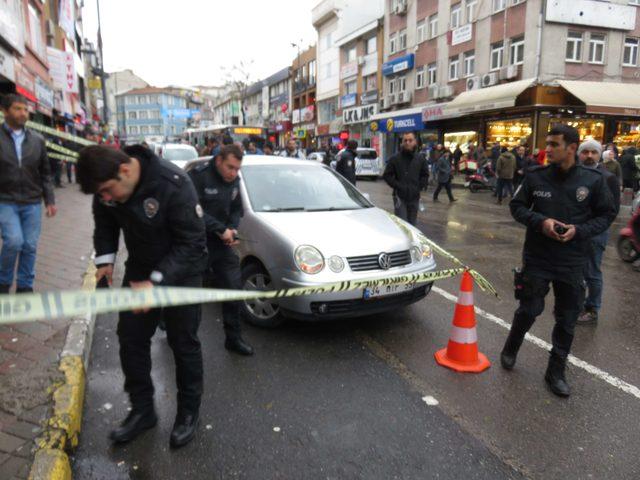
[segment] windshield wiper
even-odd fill
[[[279,212],[300,211],[305,211],[307,210],[303,207],[281,207],[277,208],[274,208],[266,210],[262,210],[265,212]]]
[[[359,209],[356,207],[341,208],[337,207],[330,207],[326,208],[322,208],[308,209],[307,211],[311,212],[326,211],[339,211],[350,210]]]

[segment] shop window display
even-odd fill
[[[529,118],[490,122],[487,123],[487,144],[491,145],[497,142],[508,148],[513,148],[524,143],[528,143],[532,132],[531,121]]]
[[[561,118],[559,119],[551,119],[549,126],[550,130],[555,124],[560,123],[566,124],[577,129],[580,135],[581,141],[593,139],[603,143],[604,137],[604,119],[573,119]]]
[[[444,134],[444,146],[449,149],[453,152],[459,145],[464,154],[468,151],[470,143],[471,144],[477,145],[478,141],[478,136],[477,132],[473,131],[467,131],[463,132],[453,132]]]
[[[616,134],[613,141],[616,143],[619,148],[627,148],[632,146],[637,148],[640,147],[640,122],[634,122],[622,121],[617,123]]]

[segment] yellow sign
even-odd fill
[[[255,135],[261,135],[262,133],[262,129],[260,128],[242,127],[238,127],[233,129],[234,134]]]
[[[376,132],[378,129],[378,122],[376,121],[372,122],[371,121],[370,128],[372,132]]]
[[[88,79],[88,85],[89,89],[97,90],[101,90],[102,86],[100,77],[93,77]]]
[[[307,131],[303,129],[297,129],[299,130],[295,130],[294,136],[297,138],[301,139],[306,138],[306,135]]]
[[[387,129],[388,132],[392,132],[394,127],[394,123],[393,119],[388,119],[386,123]]]

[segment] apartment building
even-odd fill
[[[317,124],[316,105],[316,80],[317,76],[316,49],[315,45],[298,54],[292,64],[291,70],[292,74],[292,122],[293,134],[303,148],[309,147],[313,145],[315,137]]]

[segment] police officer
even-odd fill
[[[346,149],[342,153],[336,164],[336,172],[340,173],[342,176],[354,185],[356,184],[356,160],[358,143],[354,140],[348,140]]]
[[[237,145],[225,145],[218,156],[205,164],[189,172],[204,211],[204,222],[206,227],[209,256],[209,268],[213,272],[215,281],[220,287],[238,290],[242,288],[239,260],[232,247],[238,244],[237,231],[243,211],[238,174],[244,154]],[[253,354],[253,348],[242,339],[241,333],[240,302],[225,302],[222,306],[224,328],[226,336],[225,349],[248,356]]]
[[[552,348],[545,376],[545,380],[554,394],[565,397],[571,393],[565,378],[565,366],[574,335],[574,329],[583,304],[585,291],[583,273],[592,237],[606,230],[616,216],[610,192],[600,172],[576,164],[576,152],[579,142],[579,134],[573,127],[560,124],[552,128],[546,139],[546,154],[550,165],[534,167],[528,172],[510,204],[512,216],[527,227],[523,253],[523,269],[515,273],[516,298],[520,301],[507,339],[501,354],[501,364],[507,371],[514,367],[517,354],[526,333],[544,309],[544,299],[549,290],[549,283],[553,285],[555,300],[554,312],[555,324],[552,334]]]
[[[135,288],[150,288],[154,285],[192,287],[201,287],[203,271],[207,256],[205,231],[202,221],[203,213],[191,182],[185,173],[167,161],[160,160],[148,149],[136,144],[121,151],[105,146],[93,146],[83,149],[79,155],[77,177],[83,193],[94,193],[93,212],[95,224],[94,241],[98,282],[104,278],[111,284],[121,229],[128,253],[123,284]],[[111,432],[110,438],[116,443],[128,442],[157,423],[153,402],[154,388],[151,377],[150,341],[162,316],[165,320],[168,342],[174,353],[177,384],[177,415],[170,438],[170,447],[177,448],[192,440],[196,430],[203,382],[203,368],[200,342],[197,333],[201,315],[199,305],[188,305],[140,312],[121,312],[117,332],[120,345],[120,360],[125,379],[124,387],[129,396],[132,409],[120,427]]]

